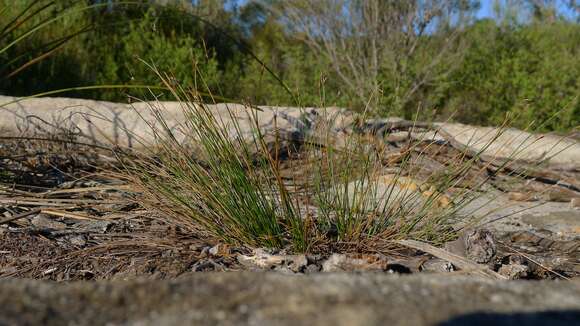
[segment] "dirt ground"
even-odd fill
[[[149,211],[140,205],[139,198],[116,174],[115,158],[110,151],[72,142],[11,139],[0,142],[0,278],[17,277],[60,281],[147,278],[160,279],[175,278],[198,272],[268,269],[302,273],[312,273],[327,269],[332,252],[305,255],[304,263],[296,268],[278,265],[255,266],[240,257],[251,257],[256,254],[252,248],[232,247],[207,238],[201,239],[174,226],[156,212]],[[525,266],[526,272],[516,278],[541,279],[576,278],[580,276],[579,240],[557,242],[530,232],[512,232],[500,235],[496,260],[488,264],[491,269],[498,270],[504,266]],[[392,253],[370,252],[353,253],[341,258],[331,257],[336,261],[342,259],[341,269],[346,271],[367,270],[395,273],[411,273],[424,272],[439,273],[460,272],[450,263],[417,250]],[[431,159],[414,171],[415,175],[428,174],[428,169],[449,160],[449,149],[440,148],[432,153]],[[299,155],[282,164],[288,173],[295,173],[295,166],[305,163]],[[511,194],[512,190],[502,188],[508,176],[497,176],[490,185]],[[534,181],[533,186],[539,188],[544,187],[541,182]],[[266,254],[285,257],[283,252]]]

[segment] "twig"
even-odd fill
[[[81,188],[65,189],[59,190],[49,191],[44,194],[41,195],[44,196],[50,196],[58,194],[68,194],[75,193],[73,194],[79,193],[97,191],[117,190],[119,191],[128,190],[132,189],[127,185],[118,185],[116,186],[101,186]]]
[[[50,202],[42,201],[24,200],[4,199],[0,199],[0,204],[6,205],[19,206],[17,205],[32,206],[48,206],[57,207],[61,207],[64,205],[61,203]]]
[[[511,246],[504,243],[501,244],[505,246],[516,253],[522,256],[528,260],[534,263],[543,269],[560,277],[566,280],[570,280],[570,278],[566,277],[566,276],[551,269],[541,264],[541,263],[534,259],[530,256],[518,250]]]
[[[34,214],[42,212],[40,208],[38,208],[30,211],[19,214],[0,220],[0,225],[8,223]]]
[[[100,219],[94,217],[63,211],[47,209],[42,209],[40,212],[44,214],[61,217],[63,217],[81,220],[98,220]]]
[[[434,256],[449,262],[461,269],[474,274],[488,278],[506,280],[506,277],[489,269],[486,266],[475,263],[465,258],[425,243],[413,240],[399,240],[394,242],[396,243],[428,253]]]
[[[79,198],[37,198],[15,197],[11,197],[9,198],[0,198],[0,203],[7,204],[12,204],[19,205],[17,204],[30,205],[42,205],[46,206],[61,205],[59,206],[76,204],[78,205],[101,204],[122,204],[127,201],[113,200],[85,199]]]

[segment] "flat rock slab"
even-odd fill
[[[152,130],[160,131],[167,127],[179,141],[185,141],[191,137],[191,130],[183,124],[187,119],[187,112],[192,112],[193,107],[200,108],[198,104],[187,104],[173,101],[155,102],[139,102],[128,104],[69,98],[32,98],[24,99],[0,95],[0,134],[11,136],[47,136],[62,135],[75,136],[80,141],[104,145],[138,148],[147,147],[156,142],[158,136]],[[277,129],[282,136],[299,138],[312,128],[311,124],[331,124],[339,128],[350,123],[350,117],[339,108],[303,108],[262,106],[255,108],[233,103],[205,104],[208,111],[212,113],[219,125],[225,129],[232,138],[240,136],[252,139],[257,123],[264,134]],[[164,125],[160,123],[157,114],[163,117]]]
[[[334,325],[571,325],[580,322],[580,282],[493,281],[459,276],[445,276],[429,275],[403,276],[379,274],[337,274],[297,276],[268,273],[200,273],[189,277],[170,281],[84,282],[61,284],[27,280],[0,280],[0,324],[95,325],[109,324],[150,325]]]
[[[163,117],[168,127],[178,139],[183,140],[191,136],[183,124],[186,120],[184,114],[184,104],[177,102],[139,102],[128,104],[69,98],[19,98],[0,95],[0,133],[7,135],[75,135],[79,140],[100,144],[140,148],[155,142],[157,136],[151,130],[151,126],[160,127],[159,122],[152,111],[159,112]],[[580,142],[573,139],[549,134],[533,134],[511,128],[503,130],[498,128],[470,126],[457,123],[437,123],[437,127],[451,137],[461,146],[465,146],[476,152],[482,151],[484,155],[498,159],[516,159],[532,163],[549,159],[549,164],[559,168],[574,169],[579,168]],[[223,103],[206,106],[232,136],[238,136],[233,121],[238,122],[241,135],[247,138],[252,134],[256,119],[262,132],[267,133],[275,129],[281,132],[284,137],[297,138],[315,134],[315,130],[328,127],[333,131],[333,141],[339,145],[345,142],[338,131],[352,127],[353,115],[347,110],[334,107],[326,108],[307,108],[260,106],[258,111],[240,104]],[[369,120],[367,124],[370,129],[401,120],[396,118]],[[443,140],[447,138],[432,133],[418,137],[424,140]]]
[[[463,207],[459,211],[459,216],[471,216],[482,219],[479,225],[484,225],[500,233],[521,231],[528,230],[547,230],[553,233],[560,238],[572,239],[576,239],[580,238],[580,209],[571,207],[570,203],[556,202],[524,202],[512,201],[500,192],[490,191],[486,195],[478,197],[474,200]]]
[[[549,163],[562,166],[574,167],[578,167],[580,155],[580,143],[573,139],[551,134],[534,134],[512,128],[481,127],[466,125],[458,123],[443,123],[439,125],[441,130],[449,134],[461,145],[467,146],[476,152],[483,152],[484,155],[488,155],[495,158],[503,158],[516,159],[534,163],[537,163],[543,160],[549,160]]]
[[[529,214],[522,216],[522,221],[527,224],[536,229],[545,229],[554,233],[559,236],[575,239],[580,239],[580,210],[572,210],[568,211],[561,211],[544,214]]]

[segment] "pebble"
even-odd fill
[[[230,248],[228,245],[224,244],[218,244],[214,246],[210,248],[209,247],[208,253],[213,256],[226,256],[230,254]]]
[[[498,271],[498,273],[506,277],[511,280],[521,279],[527,277],[529,269],[529,267],[525,265],[517,264],[512,264],[508,265],[502,265]]]
[[[80,247],[84,247],[87,243],[87,239],[86,236],[82,235],[71,235],[68,240],[72,245]]]
[[[66,229],[66,224],[52,219],[48,217],[44,214],[37,214],[39,215],[34,216],[31,222],[35,227],[42,229],[61,230]]]
[[[329,272],[352,271],[383,271],[387,270],[387,261],[371,255],[354,255],[350,256],[342,254],[332,254],[327,260],[322,263],[322,272]]]
[[[421,271],[425,272],[442,273],[452,272],[456,270],[454,266],[450,263],[444,260],[436,258],[432,259],[430,259],[424,262],[421,266]]]
[[[276,255],[268,253],[265,249],[255,249],[252,256],[248,256],[240,254],[237,257],[238,262],[243,265],[248,267],[269,270],[274,270],[282,272],[290,272],[295,273],[304,272],[308,264],[308,261],[305,255]]]

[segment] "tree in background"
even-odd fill
[[[458,69],[450,77],[453,83],[439,104],[440,111],[445,117],[454,114],[455,119],[463,122],[475,124],[497,124],[502,122],[508,113],[514,115],[516,127],[524,128],[533,122],[543,130],[566,130],[580,126],[580,27],[577,22],[558,15],[554,16],[554,2],[542,2],[550,8],[539,9],[536,1],[529,2],[521,1],[517,3],[511,3],[509,7],[496,5],[496,19],[481,20],[470,26],[463,37],[468,43],[468,50]],[[548,16],[537,12],[550,12]]]
[[[221,101],[248,101],[254,104],[318,106],[336,105],[360,110],[367,109],[377,115],[402,115],[410,119],[418,111],[420,119],[447,119],[476,124],[497,124],[505,119],[506,114],[515,115],[518,128],[541,120],[543,130],[570,130],[580,125],[580,12],[577,2],[565,0],[495,0],[495,17],[477,20],[474,16],[479,0],[418,0],[406,1],[384,0],[252,0],[241,2],[234,0],[144,0],[133,6],[112,0],[102,1],[0,0],[0,78],[0,93],[19,96],[68,87],[117,84],[124,85],[138,84],[153,85],[159,83],[147,63],[171,74],[182,86],[205,89],[199,85],[201,75],[213,94],[222,96]],[[125,101],[130,90],[100,89],[90,92],[67,92],[66,96]],[[5,47],[37,24],[62,13],[69,13],[11,46]],[[46,5],[48,9],[26,19],[18,15],[30,5],[33,12]]]
[[[281,17],[281,21],[292,31],[294,37],[303,41],[319,56],[329,63],[335,75],[344,86],[344,90],[351,96],[352,103],[361,108],[371,103],[371,108],[378,112],[378,103],[386,105],[393,111],[402,113],[421,88],[441,78],[441,73],[447,74],[452,70],[462,54],[457,41],[463,26],[471,20],[471,14],[475,6],[470,1],[451,1],[429,0],[424,1],[340,0],[290,0],[268,5],[270,9]],[[420,50],[429,47],[429,57],[425,56]]]
[[[99,69],[93,69],[94,79],[98,84],[128,84],[155,85],[159,84],[159,79],[152,70],[153,67],[159,71],[168,73],[184,87],[193,87],[202,83],[201,76],[206,84],[212,89],[216,88],[221,79],[215,49],[204,44],[204,39],[195,33],[197,26],[196,22],[185,20],[179,7],[149,7],[140,14],[138,19],[129,19],[126,25],[116,28],[115,33],[110,33],[109,29],[105,29],[97,36],[102,42],[91,42],[93,53],[98,54],[97,61]],[[119,96],[118,90],[105,90],[100,92],[100,98],[110,100],[116,100]]]

